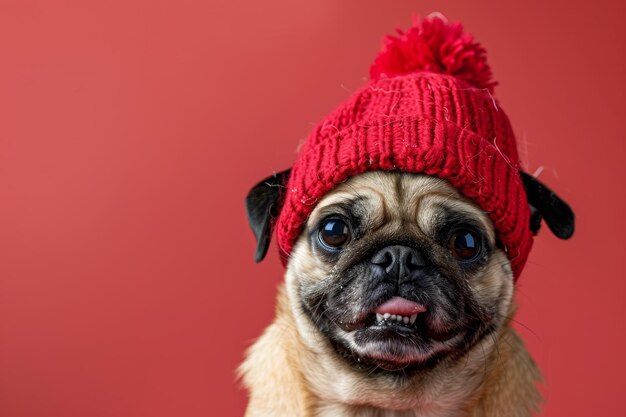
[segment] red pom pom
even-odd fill
[[[385,76],[390,77],[424,71],[451,75],[479,88],[485,88],[492,92],[494,87],[497,83],[491,80],[492,72],[486,61],[486,51],[481,45],[474,41],[473,36],[464,32],[461,23],[449,23],[443,18],[437,15],[431,15],[420,22],[417,18],[412,27],[405,32],[398,29],[398,36],[388,36],[384,41],[383,48],[376,58],[370,69],[370,79],[375,80]]]

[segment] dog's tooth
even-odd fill
[[[396,320],[396,315],[392,315],[390,316],[391,320]]]
[[[416,320],[417,316],[417,314],[413,314],[415,315],[411,315],[409,320],[410,322],[410,324],[414,324]]]
[[[402,319],[405,324],[408,324],[409,322],[409,317],[405,316],[404,315],[403,319]]]
[[[383,319],[383,315],[377,313],[376,316],[377,322],[381,322]]]
[[[390,316],[390,313],[384,313],[383,316],[384,319],[386,319],[390,318],[391,314]]]

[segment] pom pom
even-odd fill
[[[385,76],[390,77],[424,71],[451,75],[479,88],[485,88],[491,93],[497,83],[491,80],[492,72],[486,61],[486,51],[481,45],[474,41],[473,36],[464,32],[461,23],[449,23],[441,15],[432,14],[420,22],[417,18],[413,26],[405,32],[397,28],[398,35],[386,37],[381,51],[377,56],[370,69],[370,79],[375,80]]]

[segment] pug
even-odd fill
[[[395,171],[373,171],[355,175],[326,194],[317,204],[309,216],[287,262],[284,284],[278,290],[276,318],[252,346],[239,370],[250,397],[246,417],[272,416],[333,417],[351,416],[490,417],[525,417],[537,411],[542,399],[536,387],[542,376],[511,323],[515,310],[512,266],[487,213],[444,180],[433,176]],[[289,172],[285,171],[265,179],[251,190],[246,201],[249,222],[257,238],[256,261],[264,258]],[[542,218],[557,237],[568,238],[574,231],[574,215],[567,204],[534,177],[520,171],[531,210],[531,230],[537,234]]]

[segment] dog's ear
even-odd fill
[[[536,178],[522,171],[519,171],[526,191],[531,211],[530,229],[536,235],[540,227],[542,217],[551,231],[558,237],[562,239],[568,239],[574,234],[575,217],[573,212],[567,203],[566,203],[555,193],[542,183]]]
[[[257,263],[264,259],[269,247],[274,224],[274,220],[278,215],[278,205],[290,173],[290,169],[276,173],[261,181],[251,189],[247,196],[245,201],[248,220],[257,241],[255,253],[255,260]]]

